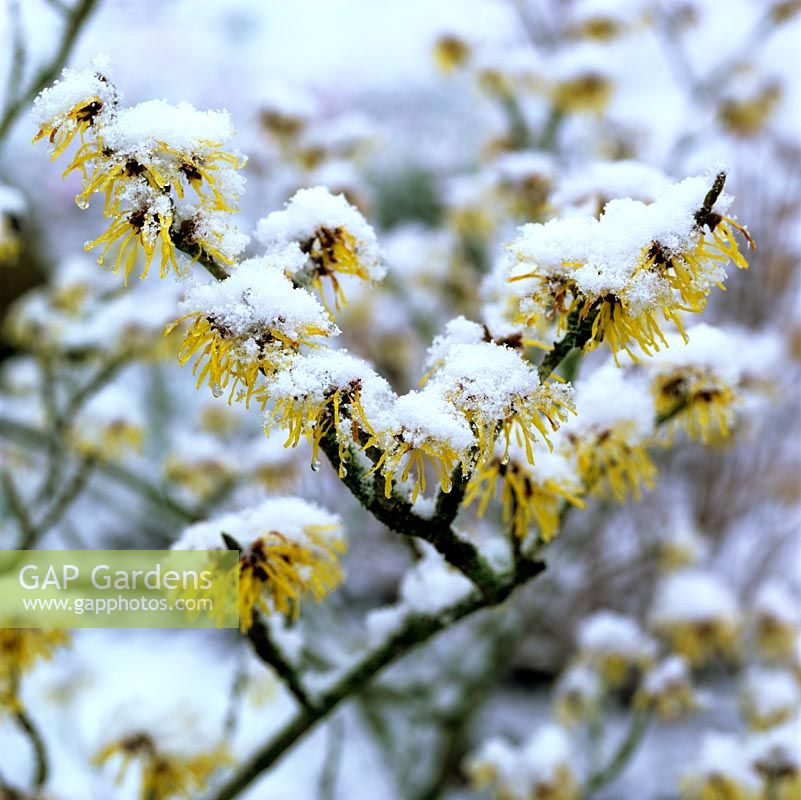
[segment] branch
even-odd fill
[[[387,499],[382,489],[365,471],[358,461],[358,454],[351,446],[346,475],[341,480],[361,504],[379,521],[395,533],[421,539],[431,544],[453,566],[459,570],[483,592],[490,594],[498,588],[499,577],[473,544],[457,536],[451,525],[464,494],[465,482],[460,473],[459,482],[452,487],[453,498],[440,496],[434,515],[430,518],[424,518],[415,513],[411,504],[395,492]],[[333,425],[320,441],[320,447],[336,470],[339,465],[339,445]]]
[[[315,705],[309,696],[296,670],[286,659],[284,655],[272,639],[268,628],[260,614],[255,611],[252,626],[248,632],[248,636],[258,657],[275,671],[293,695],[304,709],[313,711]]]
[[[595,302],[586,312],[580,308],[574,309],[568,317],[567,331],[561,340],[555,342],[538,368],[538,374],[543,383],[571,352],[575,348],[582,348],[591,339],[593,325],[599,309],[599,303]]]
[[[170,233],[175,248],[179,250],[203,266],[216,280],[221,281],[228,278],[229,274],[226,268],[215,260],[206,254],[200,246],[190,241],[185,233],[180,226],[174,226]]]
[[[499,604],[508,598],[516,587],[538,575],[546,567],[540,562],[525,562],[524,566],[505,578],[490,597],[477,591],[436,614],[410,614],[402,628],[376,649],[368,652],[334,685],[320,696],[314,708],[302,710],[235,772],[233,776],[215,793],[210,796],[210,800],[230,800],[235,797],[282,757],[285,752],[302,738],[343,701],[360,693],[375,676],[387,666],[414,648],[456,622],[480,610]]]
[[[25,710],[21,709],[14,712],[14,718],[29,740],[34,750],[36,770],[33,782],[36,789],[42,788],[47,778],[48,772],[48,764],[47,755],[43,739],[39,731]]]
[[[99,0],[79,0],[67,16],[62,40],[58,49],[49,62],[41,68],[29,87],[12,101],[8,102],[0,118],[0,142],[4,139],[13,124],[23,109],[30,105],[38,94],[56,79],[67,61],[77,40],[78,35],[96,6]]]
[[[628,731],[610,760],[604,767],[591,775],[588,779],[582,796],[586,799],[616,778],[628,763],[646,731],[652,717],[649,711],[635,711],[631,718]]]

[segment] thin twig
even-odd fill
[[[477,591],[436,614],[410,614],[402,628],[376,649],[368,652],[336,683],[319,697],[313,710],[303,709],[243,764],[224,785],[211,796],[210,800],[230,800],[235,797],[282,757],[286,751],[302,738],[343,701],[360,693],[376,675],[391,663],[458,621],[480,610],[499,604],[508,598],[515,588],[527,582],[544,570],[544,565],[538,562],[527,562],[522,568],[506,578],[490,598]]]
[[[289,662],[274,641],[266,624],[258,612],[254,612],[253,624],[248,632],[248,636],[258,657],[273,669],[302,707],[308,710],[313,710],[314,704],[302,682],[301,678],[296,670]]]
[[[36,789],[42,788],[47,778],[48,772],[48,760],[44,741],[38,729],[31,718],[24,709],[19,709],[13,713],[14,718],[20,727],[25,733],[31,743],[34,750],[35,760],[35,772],[33,780],[33,784]]]
[[[344,721],[341,717],[330,721],[328,732],[328,747],[319,782],[319,800],[334,800],[336,793],[336,785],[344,750]]]
[[[20,0],[9,0],[8,8],[9,26],[12,38],[12,58],[5,93],[5,103],[9,104],[13,102],[19,90],[25,65],[26,55],[25,43],[21,15]]]
[[[651,712],[638,710],[633,712],[627,732],[607,764],[589,777],[584,788],[583,797],[587,800],[595,793],[607,785],[619,775],[629,762],[645,733],[652,718]]]

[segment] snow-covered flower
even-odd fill
[[[260,610],[267,614],[299,614],[302,597],[309,594],[318,601],[339,585],[343,576],[339,560],[346,547],[339,516],[296,497],[270,498],[259,505],[195,524],[187,528],[172,548],[179,550],[208,549],[225,549],[224,535],[240,547],[239,607],[241,631],[246,632],[252,627],[255,611]]]
[[[118,111],[113,121],[98,128],[94,143],[79,150],[68,171],[76,168],[86,175],[88,168],[94,172],[86,178],[83,190],[75,200],[84,208],[92,194],[105,193],[105,215],[112,216],[120,213],[123,193],[130,182],[139,179],[159,193],[171,190],[179,200],[183,200],[187,187],[192,189],[204,208],[229,212],[235,211],[243,182],[235,173],[245,162],[241,155],[223,147],[234,134],[228,112],[212,111],[201,112],[184,102],[174,105],[162,100],[151,100]]]
[[[657,552],[660,568],[664,571],[673,571],[696,565],[700,562],[707,551],[706,542],[690,520],[685,515],[681,515],[667,530],[660,534],[657,544]]]
[[[756,645],[762,655],[769,659],[782,660],[791,658],[799,633],[799,621],[798,602],[790,590],[780,583],[770,582],[761,586],[754,600],[751,612],[751,623]]]
[[[612,498],[623,503],[630,493],[635,499],[640,499],[642,488],[654,488],[657,471],[647,450],[653,431],[653,403],[646,385],[635,376],[626,376],[610,364],[596,370],[586,379],[579,382],[576,388],[576,417],[568,421],[560,433],[559,444],[563,454],[575,459],[577,471],[587,491],[597,496]]]
[[[117,100],[115,89],[103,72],[108,65],[98,62],[95,69],[79,71],[65,69],[58,80],[50,87],[43,90],[35,100],[31,115],[38,129],[34,142],[46,138],[52,146],[50,158],[55,159],[67,149],[75,136],[79,135],[83,145],[87,131],[95,124],[113,119]]]
[[[784,723],[801,711],[801,688],[794,674],[789,669],[774,667],[755,667],[748,669],[743,679],[741,698],[743,716],[751,728],[758,730],[765,730]]]
[[[538,328],[555,319],[559,332],[580,321],[592,327],[585,349],[592,350],[604,341],[616,357],[622,349],[637,361],[635,347],[647,356],[667,345],[658,317],[672,322],[681,333],[683,329],[679,312],[701,312],[712,288],[725,280],[725,266],[731,261],[741,268],[747,267],[732,233],[733,227],[747,234],[731,217],[723,216],[732,199],[722,193],[724,174],[719,175],[711,190],[705,177],[688,178],[664,192],[650,204],[629,199],[609,201],[600,217],[570,217],[524,226],[509,247],[512,259],[510,280],[516,284],[519,321]]]
[[[566,113],[602,112],[608,104],[613,93],[614,85],[609,69],[608,56],[605,49],[592,44],[586,44],[565,49],[548,60],[548,94],[555,107]]]
[[[113,216],[111,225],[105,233],[84,245],[87,251],[102,245],[103,249],[98,257],[98,263],[102,265],[108,253],[117,249],[112,271],[115,275],[121,269],[126,283],[136,264],[141,248],[145,261],[140,277],[146,277],[157,250],[160,254],[159,270],[161,278],[165,276],[171,266],[176,272],[178,268],[175,256],[175,248],[171,235],[174,211],[172,200],[165,194],[154,190],[144,181],[138,180],[126,185],[120,193],[120,201],[125,204],[126,210]]]
[[[216,438],[204,433],[197,433],[189,437],[185,436],[178,436],[167,450],[163,465],[163,471],[166,479],[193,497],[205,501],[213,497],[222,487],[229,486],[237,473],[238,465],[231,452]]]
[[[667,641],[671,650],[685,657],[692,666],[701,666],[717,656],[732,658],[737,653],[740,624],[738,606],[732,593],[714,574],[697,569],[688,569],[665,576],[657,588],[649,618],[650,626]]]
[[[671,655],[655,665],[647,671],[634,698],[635,705],[644,709],[653,709],[662,719],[673,720],[685,716],[697,707],[698,701],[692,682],[687,662],[680,656]]]
[[[393,480],[404,482],[413,474],[412,502],[426,489],[425,468],[426,462],[432,466],[444,493],[451,491],[453,471],[461,464],[463,472],[476,439],[468,423],[442,393],[440,385],[433,382],[420,391],[412,391],[396,399],[390,409],[376,421],[375,430],[365,445],[365,449],[373,447],[382,452],[371,471],[381,470],[385,480],[385,496],[391,497]]]
[[[261,377],[273,373],[303,345],[313,346],[320,340],[339,332],[315,297],[305,289],[293,286],[283,273],[283,266],[295,264],[304,257],[296,247],[290,247],[269,257],[250,259],[241,263],[230,277],[223,281],[192,286],[187,292],[182,305],[185,315],[168,327],[168,332],[185,320],[191,321],[179,351],[179,361],[183,364],[196,357],[194,373],[198,375],[198,386],[206,382],[215,394],[220,394],[230,384],[229,401],[239,387],[248,402],[256,390]]]
[[[653,374],[652,383],[656,411],[659,416],[669,420],[667,430],[683,427],[690,437],[708,444],[728,436],[733,425],[738,398],[735,389],[740,376],[731,336],[716,328],[700,323],[688,331],[684,341],[676,336],[668,337],[669,347],[655,354],[647,364],[648,371]]]
[[[541,443],[533,445],[534,465],[530,463],[523,448],[513,442],[505,457],[501,447],[496,446],[495,458],[478,465],[467,488],[464,500],[466,507],[477,501],[477,515],[483,516],[492,497],[499,491],[503,509],[503,521],[521,540],[527,536],[533,523],[537,526],[539,540],[548,543],[558,531],[562,508],[566,502],[583,509],[584,503],[580,496],[584,489],[569,459],[560,451],[551,451]]]
[[[656,654],[656,643],[640,627],[634,619],[618,613],[606,610],[601,610],[584,619],[579,625],[576,637],[578,657],[595,668],[608,686],[617,687],[623,684],[633,671],[643,670],[652,662]]]
[[[549,442],[551,436],[567,418],[569,412],[573,411],[572,386],[554,381],[541,383],[536,372],[520,353],[510,347],[489,342],[456,344],[447,350],[447,355],[439,368],[435,368],[427,386],[435,387],[442,395],[468,422],[477,440],[478,460],[482,463],[494,458],[496,441],[502,443],[504,458],[508,458],[510,444],[516,440],[523,448],[530,463],[534,462],[533,443],[538,440]]]
[[[759,795],[761,784],[758,774],[749,766],[745,749],[735,737],[725,734],[712,732],[704,735],[698,753],[691,766],[682,777],[680,782],[682,800],[707,800],[724,797],[728,800],[755,800]]]
[[[752,736],[748,742],[747,748],[750,764],[759,774],[767,787],[773,787],[779,800],[790,800],[801,795],[801,716],[797,716],[782,725]]]
[[[237,173],[246,160],[228,145],[234,131],[228,113],[223,111],[198,111],[186,102],[173,105],[163,100],[146,101],[125,109],[118,106],[116,90],[102,72],[65,70],[60,81],[40,94],[34,105],[33,116],[41,128],[35,140],[48,136],[53,143],[53,159],[62,153],[78,133],[82,142],[66,172],[79,171],[84,185],[75,202],[85,209],[94,193],[104,194],[104,215],[112,220],[106,232],[84,246],[89,250],[102,246],[98,262],[102,264],[110,253],[115,254],[112,271],[122,270],[127,281],[136,264],[140,252],[144,254],[143,278],[159,251],[161,277],[179,269],[175,254],[176,237],[192,235],[185,245],[230,263],[232,252],[240,251],[241,236],[234,235],[219,215],[235,212],[244,181]],[[182,200],[191,189],[198,205],[191,230],[173,231]]]
[[[394,395],[388,383],[376,373],[369,364],[342,351],[320,349],[295,358],[271,379],[260,397],[263,405],[268,406],[265,427],[268,431],[276,425],[287,431],[286,447],[295,447],[304,436],[312,445],[312,464],[316,463],[321,439],[331,430],[337,436],[339,447],[339,472],[343,478],[346,473],[350,443],[360,447],[364,445],[363,434],[367,437],[376,435],[369,417],[392,403]]]
[[[351,276],[366,281],[380,280],[385,273],[374,231],[359,212],[341,195],[332,195],[324,186],[300,190],[290,199],[283,210],[273,212],[258,222],[256,237],[267,249],[267,253],[283,249],[292,244],[299,246],[305,257],[285,267],[287,274],[297,283],[313,287],[325,302],[324,280],[329,280],[333,291],[335,307],[339,308],[347,300],[339,281],[342,276]]]
[[[515,746],[500,738],[489,740],[475,753],[468,757],[464,768],[477,788],[493,786],[499,798],[506,800],[529,800],[533,798],[546,798],[550,800],[577,800],[580,796],[580,789],[574,767],[575,758],[565,731],[558,726],[551,724],[540,727],[534,735],[521,746]]]
[[[132,403],[130,390],[118,383],[108,385],[92,396],[73,422],[69,434],[70,443],[82,456],[107,460],[118,459],[130,452],[140,451],[145,434],[146,424],[143,412],[137,403]]]
[[[575,662],[560,677],[556,685],[554,701],[554,711],[558,719],[565,725],[573,725],[587,720],[594,717],[599,711],[604,692],[604,681],[602,677],[594,666],[584,662]]]

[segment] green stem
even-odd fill
[[[252,626],[248,632],[248,636],[258,657],[275,671],[302,707],[308,710],[313,710],[314,705],[294,667],[287,661],[284,655],[273,641],[268,628],[261,616],[255,611]]]
[[[548,352],[538,368],[539,380],[544,382],[571,353],[576,348],[582,348],[591,339],[593,324],[599,310],[599,303],[595,302],[586,312],[579,308],[573,310],[568,318],[567,325],[567,331],[561,340],[554,342],[552,349]]]
[[[47,779],[49,769],[47,755],[45,745],[40,732],[30,717],[25,710],[19,708],[14,714],[14,718],[29,740],[33,748],[35,757],[35,771],[33,784],[36,789],[40,789],[44,784]]]
[[[585,785],[583,796],[585,800],[607,785],[619,775],[627,765],[642,739],[651,720],[651,712],[638,710],[633,713],[630,722],[629,729],[610,760],[604,767],[590,775]]]
[[[394,492],[387,498],[384,493],[382,480],[377,483],[360,464],[358,451],[351,445],[347,467],[347,474],[340,479],[361,504],[380,522],[394,532],[406,536],[418,538],[430,543],[450,564],[458,569],[483,592],[490,594],[497,589],[499,577],[473,544],[457,535],[451,525],[464,493],[465,482],[460,475],[458,483],[451,488],[454,498],[440,495],[435,512],[431,518],[424,518],[415,513],[411,503]],[[336,470],[340,466],[339,445],[336,430],[332,426],[320,441],[320,447]]]

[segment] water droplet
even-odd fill
[[[346,467],[342,466],[340,466],[339,471],[339,477],[343,478],[347,476],[348,472]]]
[[[501,458],[500,463],[505,466],[509,464],[510,458],[509,454],[503,454],[505,455]]]
[[[442,492],[446,494],[450,493],[452,487],[451,484],[447,484],[442,486]]]
[[[221,386],[217,381],[211,385],[211,390],[214,397],[217,398],[221,397],[223,393],[223,390]]]
[[[320,467],[320,461],[315,459],[311,462],[310,466],[312,471],[316,472],[319,471]]]
[[[85,210],[89,207],[88,199],[84,198],[76,198],[76,204],[80,209]]]

